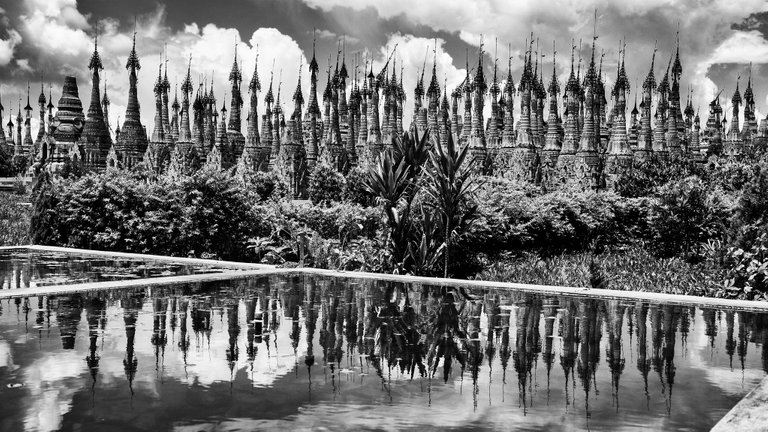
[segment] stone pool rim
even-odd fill
[[[206,265],[226,269],[222,272],[175,276],[47,286],[6,290],[0,290],[0,299],[48,295],[61,295],[94,291],[157,286],[212,281],[221,281],[275,275],[312,275],[350,279],[370,279],[438,286],[503,289],[548,295],[562,295],[587,298],[613,299],[627,301],[640,301],[652,304],[659,303],[754,312],[768,312],[768,302],[730,299],[638,291],[629,291],[529,284],[402,275],[328,270],[305,267],[297,268],[283,268],[271,265],[206,259],[178,257],[36,245],[19,245],[15,246],[0,246],[0,251],[33,251],[134,259],[143,259],[149,261],[162,261],[193,265]],[[768,377],[765,378],[722,418],[712,430],[733,430],[734,424],[746,431],[760,430],[760,424],[753,421],[765,418],[764,403],[768,398]]]
[[[768,302],[707,297],[679,294],[672,294],[643,291],[627,291],[578,287],[557,286],[476,280],[468,280],[391,274],[329,270],[306,267],[284,268],[271,265],[197,258],[188,258],[121,252],[104,251],[53,246],[31,245],[19,245],[17,246],[0,246],[0,252],[14,250],[62,253],[171,262],[194,265],[207,265],[228,269],[222,272],[190,275],[59,285],[8,290],[0,290],[0,299],[47,295],[60,295],[79,292],[95,291],[212,281],[218,281],[277,275],[312,275],[352,279],[372,279],[406,283],[415,283],[428,285],[473,288],[489,288],[536,293],[544,295],[561,295],[630,301],[639,301],[731,310],[759,312],[768,312]]]

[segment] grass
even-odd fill
[[[0,246],[19,245],[24,245],[29,244],[29,232],[31,213],[32,208],[30,204],[31,198],[29,194],[21,195],[10,193],[0,192]]]
[[[590,252],[567,254],[543,258],[534,253],[527,253],[490,264],[474,278],[480,280],[513,282],[533,284],[584,287],[632,291],[640,291],[701,296],[717,296],[723,288],[724,270],[706,263],[691,264],[680,258],[656,258],[639,245],[625,250],[615,250],[596,255]]]

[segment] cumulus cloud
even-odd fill
[[[22,40],[21,35],[13,29],[9,31],[9,35],[7,39],[0,39],[0,66],[4,66],[8,65],[13,58],[14,49]]]

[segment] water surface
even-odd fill
[[[768,316],[761,314],[611,300],[540,296],[501,290],[470,290],[308,276],[274,276],[256,279],[0,301],[0,430],[106,430],[177,431],[307,429],[356,430],[470,429],[485,430],[707,430],[764,377],[767,365]]]
[[[178,262],[94,255],[41,251],[22,249],[0,250],[0,289],[12,289],[56,285],[111,281],[220,272],[224,270],[215,266],[182,264]]]

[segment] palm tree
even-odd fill
[[[392,141],[392,147],[382,154],[370,168],[364,180],[364,184],[367,191],[377,198],[384,207],[390,232],[390,250],[396,266],[402,267],[408,256],[407,252],[411,230],[411,222],[409,217],[411,210],[411,205],[416,194],[416,180],[421,173],[422,167],[429,155],[429,131],[425,132],[420,138],[415,130],[414,134],[404,133],[402,137],[395,137]]]
[[[465,163],[468,150],[468,144],[460,149],[456,147],[453,138],[450,134],[445,150],[442,145],[435,145],[429,159],[428,169],[425,169],[428,181],[425,187],[426,192],[431,199],[430,205],[440,213],[445,236],[444,263],[444,277],[448,278],[450,259],[450,249],[454,239],[460,236],[461,232],[468,229],[475,217],[476,208],[470,204],[470,197],[479,185],[475,180],[471,170],[474,160]]]

